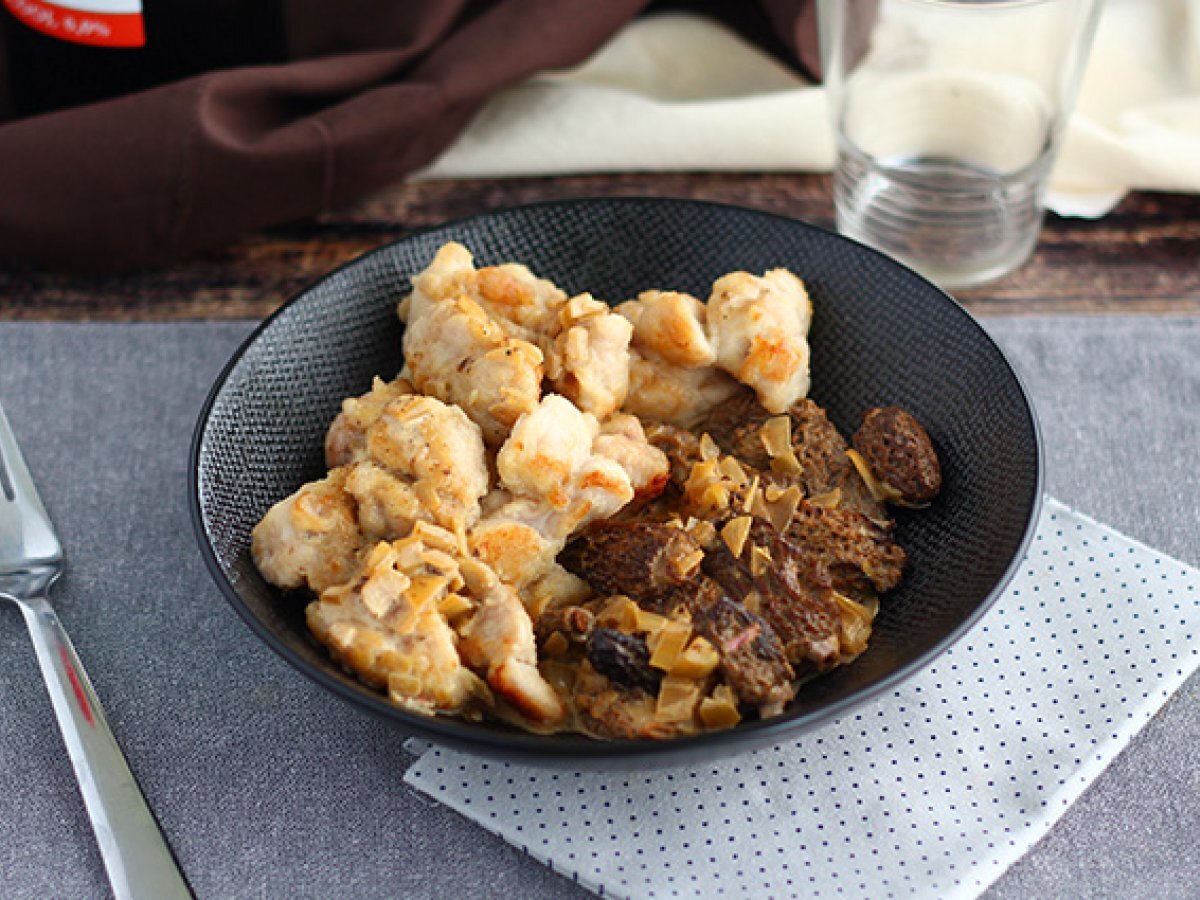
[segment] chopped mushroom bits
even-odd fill
[[[614,308],[586,293],[571,296],[518,263],[478,268],[466,247],[444,244],[398,305],[406,326],[400,375],[344,402],[325,439],[328,474],[275,504],[253,530],[251,554],[263,577],[282,589],[311,591],[306,621],[337,662],[401,707],[420,713],[500,718],[537,732],[577,731],[605,739],[664,739],[781,714],[805,679],[849,662],[866,649],[881,595],[899,582],[906,560],[885,505],[928,506],[940,488],[941,473],[931,439],[914,417],[895,406],[868,410],[851,448],[808,394],[811,305],[803,282],[785,268],[718,278],[706,303],[686,293],[650,289]]]

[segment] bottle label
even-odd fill
[[[30,27],[47,35],[71,42],[96,46],[120,48],[133,48],[145,46],[145,34],[142,11],[142,0],[1,0],[6,8],[18,19]]]

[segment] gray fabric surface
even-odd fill
[[[0,323],[0,393],[67,548],[70,568],[53,597],[106,707],[110,722],[199,897],[564,897],[583,892],[493,837],[405,787],[399,777],[408,761],[398,731],[363,715],[302,679],[260,643],[220,598],[195,549],[186,498],[187,451],[194,421],[213,377],[251,327],[244,323],[113,326]],[[1045,437],[1049,491],[1067,503],[1181,560],[1200,565],[1200,475],[1194,456],[1200,433],[1200,319],[1062,318],[998,319],[987,324],[1035,395]],[[988,897],[1192,897],[1200,890],[1200,765],[1200,679],[1194,677],[1037,847],[990,890]],[[104,897],[107,889],[99,856],[18,612],[5,607],[0,624],[0,896]]]

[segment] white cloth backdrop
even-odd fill
[[[493,98],[459,139],[417,178],[503,177],[614,171],[828,171],[834,164],[834,145],[823,91],[715,22],[685,14],[667,14],[635,20],[587,62],[572,71],[540,75]],[[1200,0],[1107,0],[1090,62],[1053,179],[1050,207],[1063,215],[1102,216],[1130,189],[1200,191]]]

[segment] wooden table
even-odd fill
[[[167,320],[260,317],[337,265],[415,229],[492,209],[539,200],[622,195],[682,197],[720,201],[798,217],[826,227],[833,223],[830,178],[826,175],[681,174],[632,174],[551,178],[402,183],[319,220],[252,234],[230,247],[167,269],[103,278],[0,271],[0,318],[56,320]],[[1131,194],[1112,214],[1098,221],[1072,220],[1049,216],[1033,259],[1021,269],[998,282],[958,295],[979,316],[1030,313],[1200,313],[1200,195],[1144,194]]]

